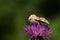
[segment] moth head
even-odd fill
[[[39,20],[39,16],[38,18],[35,14],[33,14],[29,16],[28,21],[33,22],[38,22],[35,20]]]

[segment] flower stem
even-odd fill
[[[42,36],[37,36],[37,40],[44,40]]]
[[[34,36],[36,37],[33,36],[29,39],[32,40],[44,40],[42,36],[36,36],[38,37]]]

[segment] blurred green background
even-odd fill
[[[25,35],[24,31],[24,27],[27,23],[28,25],[28,20],[27,20],[29,16],[29,15],[33,14],[37,14],[35,15],[42,17],[40,16],[44,17],[49,20],[50,23],[49,26],[53,31],[52,35],[51,36],[50,40],[60,40],[60,17],[59,6],[59,2],[60,4],[59,0],[0,0],[0,40],[28,40],[29,38],[29,36],[27,35]]]

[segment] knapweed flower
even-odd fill
[[[33,22],[35,23],[29,23],[31,24],[27,25],[26,26],[24,29],[25,33],[31,35],[33,37],[29,40],[40,40],[36,37],[45,37],[50,35],[51,33],[51,29],[47,26],[49,25],[45,25],[45,23],[43,23],[42,21],[38,23]],[[31,20],[32,20],[32,19],[31,18]]]
[[[32,35],[33,36],[49,36],[51,33],[51,31],[47,26],[43,25],[35,24],[31,24],[25,27],[25,33],[28,34]]]

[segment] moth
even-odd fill
[[[48,20],[42,17],[39,17],[34,14],[33,14],[29,16],[28,21],[30,21],[32,23],[36,23],[43,22],[47,24],[49,24]]]

